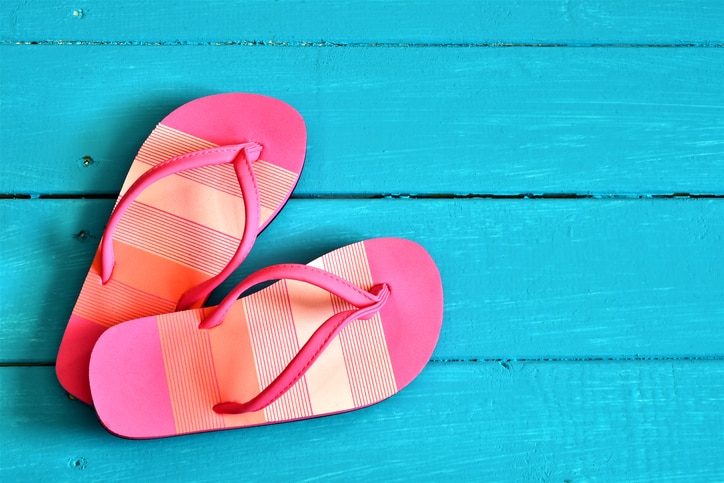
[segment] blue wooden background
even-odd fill
[[[343,1],[44,1],[4,0],[0,6],[0,459],[1,481],[222,480],[308,481],[317,479],[539,481],[723,481],[724,469],[724,3],[717,0]],[[382,235],[409,237],[425,245],[440,265],[446,294],[445,325],[432,360],[419,378],[399,395],[363,411],[296,423],[141,442],[118,439],[103,430],[90,407],[68,399],[55,380],[53,363],[65,324],[130,161],[153,126],[169,111],[195,97],[226,91],[250,91],[275,96],[295,106],[306,119],[309,136],[307,164],[294,198],[259,240],[248,260],[219,291],[220,295],[250,271],[275,262],[304,261],[351,241]]]

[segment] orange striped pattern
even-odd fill
[[[253,165],[254,171],[258,184],[260,204],[267,209],[274,211],[283,203],[295,186],[298,177],[296,173],[287,170],[269,162],[261,160],[257,160]]]
[[[217,147],[217,145],[165,126],[160,123],[151,134],[140,150],[136,159],[140,162],[152,166],[160,163],[172,157],[192,151]],[[263,207],[275,212],[295,186],[298,177],[296,173],[287,170],[267,161],[257,160],[253,166],[258,185],[260,203]],[[198,168],[179,173],[175,176],[180,176],[237,197],[242,196],[233,166],[229,164]],[[259,222],[264,223],[267,219],[263,219]]]
[[[251,295],[243,299],[249,326],[254,353],[260,380],[260,387],[266,387],[280,374],[300,349],[289,305],[286,283],[281,281],[264,290]],[[280,421],[300,418],[312,415],[305,378],[301,378],[291,389],[264,410],[267,421]]]
[[[304,375],[279,398],[263,410],[249,414],[220,416],[213,412],[214,405],[227,400],[230,394],[246,394],[230,397],[238,402],[247,400],[269,385],[287,366],[322,320],[315,320],[315,314],[327,314],[353,309],[348,303],[323,291],[316,296],[303,297],[305,288],[293,285],[302,283],[282,280],[240,300],[227,315],[227,321],[218,328],[207,331],[197,329],[205,309],[157,316],[167,380],[177,432],[192,432],[233,426],[292,420],[369,405],[393,395],[397,389],[380,315],[376,313],[371,319],[353,321],[341,332],[335,349],[326,351],[310,368],[309,379]],[[326,255],[312,263],[340,276],[368,290],[373,283],[363,242]],[[319,411],[315,412],[312,405],[313,398],[317,403]],[[315,388],[315,394],[310,394],[311,383]],[[239,357],[239,350],[247,352]]]
[[[177,175],[201,184],[218,190],[235,197],[242,198],[242,194],[233,164],[224,164],[222,165],[207,166],[193,169],[179,173]]]
[[[169,127],[162,124],[158,124],[140,149],[136,157],[137,161],[153,166],[173,157],[189,152],[218,147],[215,144]]]
[[[369,290],[373,284],[372,278],[367,261],[367,257],[363,242],[359,242],[336,250],[321,257],[323,265],[326,270],[339,276],[349,281],[353,284],[365,290]],[[345,302],[345,307],[351,307]]]
[[[238,248],[241,239],[226,232],[206,226],[201,219],[194,221],[136,199],[122,217],[114,235],[115,239],[139,250],[162,258],[209,276],[219,273],[226,265]],[[112,280],[102,291],[96,289],[101,286],[86,282],[73,313],[108,328],[120,321],[171,311],[175,309],[175,304],[139,289]],[[122,194],[147,169],[175,156],[194,151],[217,147],[216,144],[159,124],[140,148],[135,160],[148,168],[132,170],[124,184]],[[281,206],[296,183],[297,175],[266,161],[257,160],[254,165],[262,208],[262,225]],[[233,165],[220,165],[193,169],[175,174],[208,188],[238,197],[242,204],[236,213],[230,214],[228,229],[232,229],[243,215],[243,201]],[[199,250],[200,241],[205,246]]]
[[[396,393],[397,389],[379,314],[376,314],[373,318],[363,321],[356,321],[346,327],[340,335],[340,339],[348,374],[353,399],[356,407],[370,405]]]
[[[122,218],[114,235],[116,239],[150,252],[167,258],[211,275],[218,273],[224,268],[240,243],[239,239],[149,205],[137,201],[132,203]],[[200,239],[206,245],[202,251],[198,248]]]
[[[371,404],[394,394],[397,389],[380,316],[376,314],[370,320],[358,320],[351,323],[339,335],[342,347],[353,399],[357,407]],[[326,270],[346,279],[358,286],[368,290],[373,284],[363,243],[361,242],[337,250],[322,257],[323,266]],[[332,302],[335,312],[353,309],[351,305],[335,296],[332,296]]]
[[[150,314],[162,313],[173,311],[176,305],[176,301],[170,301],[134,288],[112,278],[105,286],[102,285],[99,275],[90,270],[85,280],[82,289],[83,296],[79,298],[73,310],[73,314],[106,327],[110,327],[118,323],[118,313],[123,313],[127,320],[144,317]]]
[[[151,167],[176,156],[195,151],[218,147],[218,145],[171,128],[159,123],[137,154],[136,160]],[[233,166],[229,164],[223,165],[202,167],[182,172],[175,175],[191,180],[237,197],[241,197],[240,189]]]
[[[176,429],[178,433],[194,432],[212,429],[220,429],[225,427],[224,417],[213,411],[213,406],[220,401],[220,394],[217,382],[208,331],[197,329],[204,310],[195,310],[157,316],[157,320],[167,380]]]

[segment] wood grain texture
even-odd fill
[[[117,193],[132,157],[152,128],[166,113],[192,98],[223,91],[260,91],[291,103],[303,114],[309,128],[309,157],[296,195],[423,194],[512,194],[527,193],[668,194],[675,193],[724,194],[724,98],[720,84],[724,74],[724,49],[539,49],[359,48],[337,49],[210,47],[0,46],[4,61],[15,67],[0,72],[1,116],[14,126],[0,133],[5,162],[0,165],[0,193]],[[87,155],[96,161],[86,168],[81,161]]]
[[[495,359],[680,357],[724,356],[724,265],[721,261],[724,238],[724,200],[408,200],[383,199],[377,200],[292,200],[258,240],[249,258],[212,298],[215,302],[245,275],[272,263],[306,262],[330,250],[368,237],[397,236],[415,240],[426,246],[440,268],[445,291],[445,323],[435,357],[442,359]],[[0,338],[3,342],[2,362],[48,362],[54,360],[60,339],[113,203],[109,200],[0,200],[0,217],[7,228],[1,236],[5,280]]]
[[[296,423],[148,441],[121,440],[103,431],[91,408],[66,398],[49,367],[0,367],[0,384],[15,390],[0,392],[0,431],[3,435],[3,480],[8,481],[162,481],[181,478],[186,481],[218,481],[226,476],[251,481],[305,481],[321,479],[368,481],[444,480],[449,481],[719,481],[724,472],[721,450],[724,437],[724,361],[639,361],[635,362],[430,364],[408,388],[382,404],[352,413]]]
[[[316,481],[724,481],[724,147],[724,3],[716,0],[608,0],[294,1],[4,0],[0,8],[0,481]],[[65,324],[130,161],[154,125],[171,110],[196,97],[226,91],[256,91],[288,101],[303,114],[310,132],[307,164],[294,198],[260,238],[247,262],[212,296],[212,303],[246,274],[274,262],[304,262],[341,245],[377,235],[416,239],[429,249],[442,271],[446,298],[443,331],[432,362],[406,390],[382,404],[353,413],[292,424],[144,442],[123,441],[104,432],[90,408],[65,398],[52,366]],[[555,194],[583,195],[564,199],[548,199]]]
[[[487,43],[622,44],[707,44],[724,42],[724,6],[718,1],[694,2],[683,0],[666,0],[630,2],[624,0],[554,0],[519,2],[504,0],[471,1],[467,0],[431,1],[325,1],[303,2],[291,0],[271,2],[261,0],[237,2],[227,0],[166,2],[161,9],[147,0],[108,0],[101,2],[57,0],[34,1],[6,0],[3,4],[4,15],[0,16],[0,37],[5,40],[40,41],[44,40],[123,42],[182,42],[343,43],[436,43],[451,44]]]

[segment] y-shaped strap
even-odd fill
[[[207,297],[215,287],[227,278],[251,250],[258,232],[260,213],[258,186],[251,164],[258,159],[262,149],[260,144],[253,142],[225,146],[186,153],[161,162],[142,174],[125,193],[116,206],[105,230],[101,244],[101,279],[103,284],[107,283],[111,277],[115,261],[112,240],[112,235],[125,212],[141,192],[158,180],[183,171],[201,167],[233,163],[245,205],[245,225],[239,246],[229,262],[220,273],[188,290],[182,295],[177,304],[176,310],[182,310]]]
[[[377,284],[368,291],[363,290],[344,279],[321,269],[305,265],[285,264],[268,267],[249,276],[227,295],[221,303],[199,325],[199,329],[211,329],[221,324],[225,315],[239,296],[248,289],[264,281],[287,279],[309,283],[328,291],[354,305],[357,309],[344,311],[331,316],[318,328],[281,373],[255,397],[243,403],[232,401],[222,402],[214,406],[214,411],[221,414],[238,414],[256,411],[265,408],[287,392],[307,371],[313,363],[337,335],[352,321],[368,319],[381,309],[389,297],[390,289],[387,284]]]

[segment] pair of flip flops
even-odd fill
[[[423,247],[411,241],[395,238],[369,239],[332,251],[306,265],[288,264],[270,266],[247,277],[215,307],[203,307],[210,293],[233,272],[247,256],[259,234],[280,211],[297,183],[305,159],[306,131],[302,118],[289,104],[264,96],[234,93],[204,97],[179,107],[155,128],[135,158],[71,316],[58,353],[56,372],[61,385],[74,397],[94,406],[102,423],[111,433],[130,438],[151,438],[296,420],[348,411],[374,404],[398,392],[416,377],[429,359],[439,336],[442,318],[442,291],[438,269]],[[249,294],[256,285],[275,282]]]

